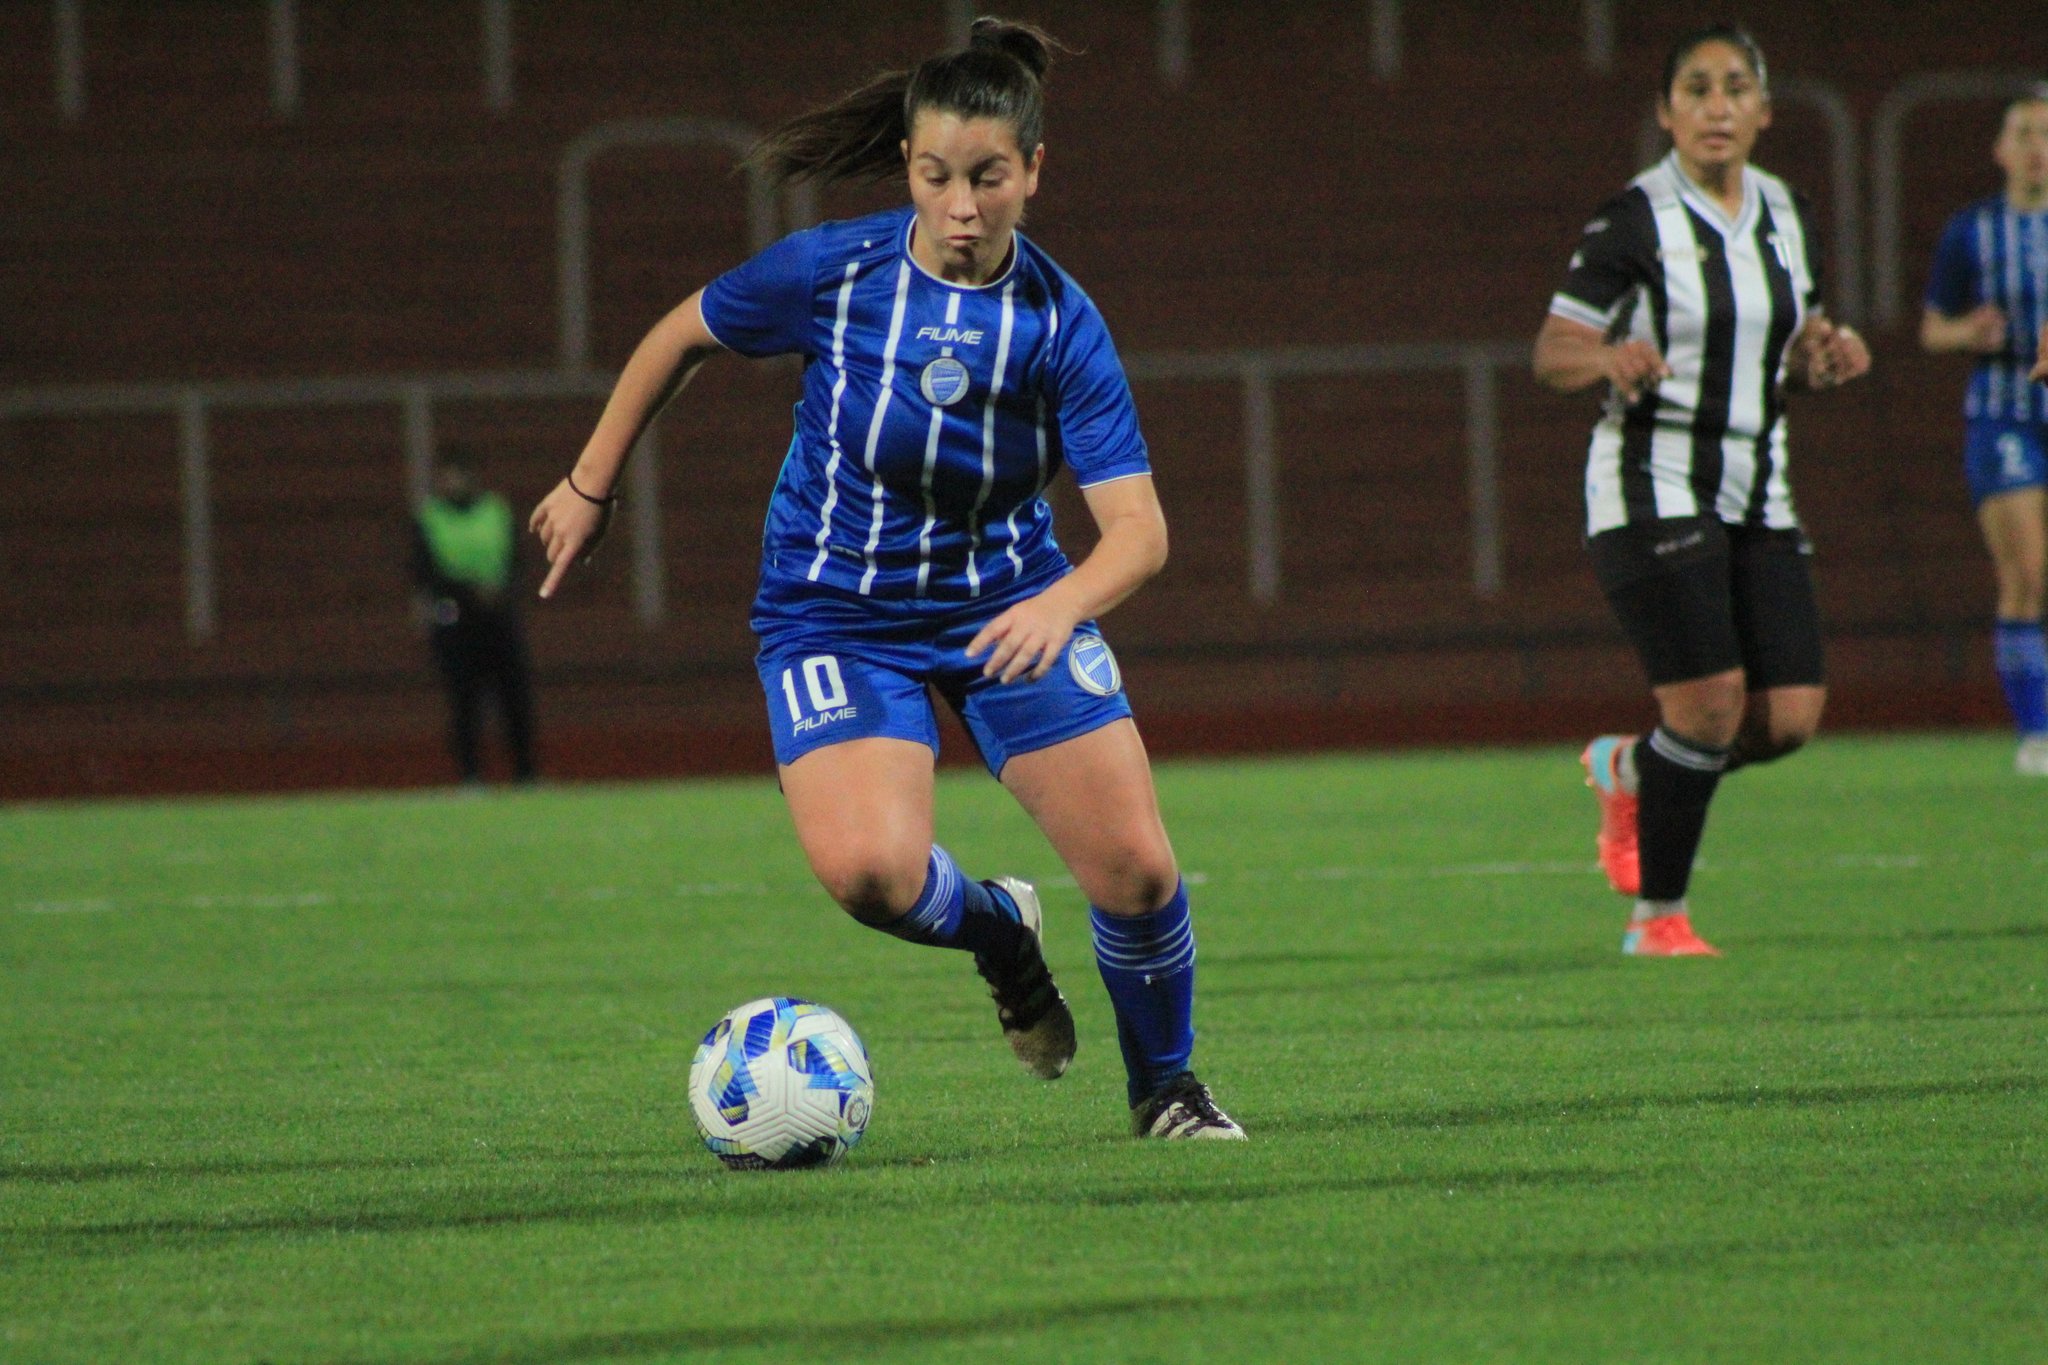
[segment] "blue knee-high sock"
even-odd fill
[[[1014,951],[1024,931],[1016,904],[997,888],[968,878],[946,850],[934,844],[930,856],[927,879],[916,903],[902,917],[876,926],[897,937],[920,944],[961,949],[981,954]]]
[[[2018,732],[2025,737],[2048,734],[2048,649],[2041,622],[2034,620],[2001,620],[1997,622],[1995,634],[1995,661],[1997,672]]]
[[[1120,1047],[1127,1067],[1129,1101],[1133,1108],[1169,1081],[1187,1072],[1194,1039],[1192,1020],[1196,950],[1184,882],[1165,907],[1146,915],[1122,918],[1091,907],[1093,935],[1099,970],[1114,1007]]]

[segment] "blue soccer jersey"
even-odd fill
[[[2048,389],[2026,378],[2036,359],[2038,333],[2048,318],[2048,211],[2017,212],[2001,195],[1965,208],[1951,219],[1938,246],[1925,303],[1943,316],[1962,316],[1986,301],[2002,309],[2009,323],[2004,349],[1977,359],[1965,396],[1965,413],[1968,418],[2029,422],[2048,422]]]
[[[1043,489],[1064,463],[1083,487],[1150,472],[1129,388],[1107,330],[1089,297],[1041,250],[1018,233],[1010,265],[1000,277],[978,287],[945,282],[922,268],[909,253],[915,211],[906,207],[797,232],[709,284],[701,301],[704,323],[722,346],[749,357],[800,354],[806,363],[794,437],[772,498],[764,534],[764,579],[820,583],[866,596],[968,602],[1051,582],[1069,567],[1053,537]]]

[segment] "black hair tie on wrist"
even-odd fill
[[[581,490],[575,483],[572,470],[566,477],[567,484],[575,494],[591,504],[606,508],[610,508],[618,503],[620,497],[616,492],[604,497],[595,497]]]

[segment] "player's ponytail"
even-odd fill
[[[1004,120],[1015,130],[1020,151],[1027,157],[1042,142],[1044,122],[1043,79],[1061,43],[1032,25],[984,17],[974,20],[967,49],[931,58],[910,71],[885,72],[830,104],[795,117],[765,136],[748,154],[746,163],[764,169],[775,183],[804,179],[825,183],[844,180],[878,181],[903,172],[902,145],[919,112],[929,110]]]

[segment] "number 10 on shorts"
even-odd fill
[[[794,732],[802,733],[833,721],[854,718],[858,710],[850,704],[837,659],[833,656],[815,656],[804,660],[798,667],[786,668],[781,673],[782,688],[787,702]],[[800,670],[802,677],[802,688],[800,693],[797,676]],[[804,704],[806,698],[810,704],[808,716]]]

